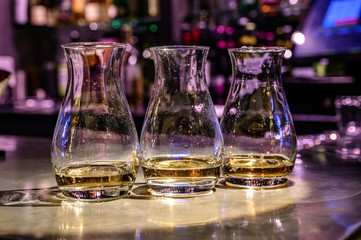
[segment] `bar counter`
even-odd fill
[[[99,203],[89,203],[66,200],[58,190],[52,171],[50,157],[51,138],[0,136],[0,220],[0,239],[329,239],[360,238],[361,216],[361,158],[344,158],[329,148],[305,149],[299,151],[294,170],[286,186],[274,189],[260,190],[236,189],[227,187],[221,177],[214,194],[196,198],[176,199],[149,196],[140,172],[131,194],[128,198]]]

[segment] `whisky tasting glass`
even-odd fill
[[[81,43],[71,43],[63,45],[68,67],[68,83],[66,93],[59,114],[53,137],[52,148],[52,162],[56,180],[59,187],[65,196],[76,199],[94,201],[108,200],[125,196],[129,193],[134,182],[139,165],[138,159],[139,151],[139,143],[134,123],[124,94],[120,82],[120,68],[125,48],[124,44],[110,43],[85,42]]]
[[[155,66],[155,81],[153,90],[146,114],[140,141],[142,152],[142,160],[141,164],[146,181],[152,194],[157,196],[176,197],[189,197],[212,193],[219,176],[221,168],[223,148],[223,139],[219,124],[205,78],[205,63],[209,47],[181,46],[152,47],[151,50]]]
[[[248,187],[263,188],[279,186],[285,184],[293,169],[296,155],[297,141],[294,126],[284,92],[281,80],[281,70],[282,60],[285,49],[276,47],[243,47],[236,49],[229,49],[232,66],[232,82],[221,121],[221,128],[223,133],[225,150],[222,168],[227,185],[238,187]]]

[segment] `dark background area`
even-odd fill
[[[66,81],[66,66],[61,44],[79,41],[112,41],[128,43],[133,47],[125,56],[123,66],[124,77],[122,84],[139,133],[152,87],[154,72],[153,62],[148,55],[147,49],[152,46],[178,44],[211,46],[208,58],[209,69],[207,73],[211,95],[215,104],[220,105],[224,104],[229,89],[231,69],[227,49],[232,47],[251,46],[281,46],[290,49],[283,61],[283,85],[298,134],[318,133],[326,130],[337,129],[337,119],[334,103],[336,96],[347,95],[361,95],[360,56],[360,49],[347,52],[327,51],[308,56],[304,54],[302,48],[307,45],[308,34],[316,29],[322,30],[322,22],[313,25],[309,23],[318,11],[324,14],[332,0],[322,1],[322,10],[317,1],[305,0],[200,0],[193,1],[167,0],[139,0],[135,1],[109,0],[85,1],[86,5],[76,8],[74,3],[83,1],[62,0],[16,1],[5,0],[0,2],[0,30],[2,34],[0,41],[0,68],[9,68],[1,57],[10,56],[14,62],[12,69],[13,77],[10,86],[0,101],[0,134],[7,134],[41,136],[52,136]],[[356,27],[360,28],[360,19],[348,25],[327,29],[329,35],[336,31],[348,31]],[[305,33],[306,44],[299,46],[294,38],[296,32]],[[140,79],[133,76],[134,69],[140,69],[142,74]],[[327,41],[338,41],[342,46],[342,38],[328,38]],[[29,99],[36,101],[36,107],[28,107]],[[48,100],[52,101],[50,105],[41,104]],[[317,48],[317,44],[323,44],[315,42],[312,46]],[[100,12],[91,13],[89,9]]]

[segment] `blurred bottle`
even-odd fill
[[[66,60],[63,52],[60,46],[59,46],[56,52],[55,60],[56,64],[56,83],[57,95],[60,101],[61,100],[62,100],[65,95],[67,84],[68,78],[68,74]]]
[[[29,0],[15,0],[14,3],[14,20],[15,24],[21,25],[25,25],[29,24],[29,17],[30,19],[29,13],[30,9],[29,8]]]
[[[48,25],[48,14],[47,16],[48,9],[43,0],[31,0],[30,3],[30,19],[31,25],[38,26],[44,26]]]
[[[109,12],[113,12],[113,18],[121,18],[128,17],[129,13],[129,4],[128,0],[113,0],[113,2],[109,9],[114,9]]]
[[[79,21],[85,21],[85,8],[86,0],[72,0],[71,5],[71,9],[75,19],[79,24]]]
[[[152,17],[159,17],[160,11],[160,5],[159,0],[148,0],[148,15]]]
[[[108,13],[108,6],[109,4],[107,0],[88,0],[85,6],[85,19],[89,22],[93,22],[104,21],[109,20]]]
[[[134,47],[128,45],[130,49],[125,59],[124,66],[124,90],[127,97],[128,103],[131,110],[133,114],[141,116],[145,113],[144,105],[144,93],[143,72],[139,60],[138,61],[139,55],[139,51]]]
[[[72,0],[57,0],[57,4],[51,9],[55,9],[52,11],[58,11],[57,16],[57,22],[55,22],[59,25],[66,25],[71,24],[75,22],[75,19],[73,18],[72,5]]]
[[[52,99],[56,99],[58,95],[57,92],[56,65],[54,61],[48,61],[43,64],[45,79],[45,84],[44,88],[47,94],[47,98],[48,97]]]
[[[83,26],[90,22],[101,22],[119,18],[132,18],[137,19],[140,17],[159,17],[160,13],[160,4],[159,0],[86,0],[16,0],[13,4],[14,12],[14,23],[21,25],[25,25],[29,23],[34,26],[46,26],[69,25],[75,24],[76,25]]]

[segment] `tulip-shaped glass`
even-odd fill
[[[63,45],[68,67],[68,83],[66,93],[59,114],[53,138],[52,149],[52,158],[53,168],[58,186],[67,197],[84,200],[91,200],[98,201],[122,197],[128,194],[135,180],[139,164],[139,144],[136,130],[120,81],[120,68],[125,48],[124,44],[110,43],[71,43]]]
[[[141,163],[145,178],[153,195],[172,197],[189,197],[212,193],[219,176],[222,159],[223,145],[223,140],[219,124],[205,78],[205,65],[208,47],[179,46],[151,47],[156,71],[153,92],[148,107],[142,131],[140,142],[142,149],[143,159]]]
[[[223,133],[225,150],[222,168],[224,176],[228,185],[239,187],[273,187],[285,184],[294,167],[297,146],[295,130],[281,81],[281,70],[282,60],[285,49],[276,47],[262,47],[258,48],[245,47],[236,49],[229,49],[232,65],[232,82],[221,121],[221,128]]]

